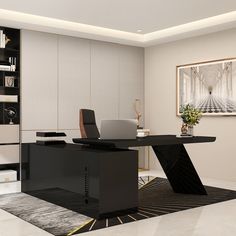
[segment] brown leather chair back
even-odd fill
[[[99,138],[100,136],[96,123],[95,116],[95,114],[93,110],[85,109],[80,109],[80,121],[79,121],[81,136],[83,138]]]

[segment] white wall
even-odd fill
[[[21,128],[23,142],[35,141],[35,131],[62,131],[66,133],[70,142],[72,138],[80,136],[79,125],[79,108],[90,108],[95,110],[98,126],[99,128],[101,119],[135,118],[133,104],[136,98],[141,99],[143,106],[144,88],[144,49],[142,48],[102,42],[71,37],[26,30],[22,30],[21,34],[22,38],[21,56],[21,95],[22,99],[21,108],[22,112],[21,116],[22,122]]]
[[[146,127],[150,127],[152,134],[180,134],[181,120],[176,115],[176,66],[178,65],[219,59],[236,57],[236,29],[226,31],[174,42],[150,47],[145,49],[145,117]],[[206,177],[236,181],[236,117],[203,117],[199,125],[195,126],[195,135],[208,135],[217,136],[216,143],[186,145],[187,149],[196,168],[200,175]],[[155,157],[152,155],[151,169],[159,169],[160,167]]]

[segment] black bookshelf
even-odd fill
[[[2,136],[8,132],[8,131],[12,132],[12,129],[19,131],[20,119],[20,30],[6,27],[0,27],[0,122],[1,132],[3,129]],[[17,181],[20,181],[20,157],[19,159],[19,163],[16,155],[14,159],[9,158],[9,162],[0,162],[0,171],[5,170],[15,170],[17,173]],[[20,141],[18,137],[14,137],[14,131],[12,137],[13,135],[14,142],[10,142],[9,139],[1,142],[0,147],[8,147],[4,150],[17,150],[17,145],[20,145]],[[16,114],[13,116],[9,115],[9,111],[12,111]],[[1,139],[4,140],[4,138]]]
[[[14,66],[15,66],[14,70],[9,71],[5,71],[0,69],[0,95],[17,96],[17,102],[7,101],[0,99],[0,124],[9,124],[10,122],[14,124],[20,124],[20,30],[11,28],[4,27],[0,27],[0,29],[6,36],[10,40],[6,43],[5,48],[0,48],[0,65],[6,63],[11,63],[8,61],[14,60]],[[6,112],[10,109],[16,112],[16,116],[10,121],[9,117]],[[10,99],[5,99],[8,100]]]

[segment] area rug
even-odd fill
[[[36,226],[56,236],[68,236],[100,229],[116,225],[123,224],[140,220],[172,213],[193,208],[229,200],[236,199],[236,191],[212,187],[205,186],[208,195],[201,195],[179,194],[173,192],[167,179],[146,176],[139,178],[139,207],[137,213],[99,220],[94,219],[67,209],[26,194],[22,193],[8,194],[0,196],[0,208]]]

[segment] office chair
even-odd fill
[[[80,109],[79,114],[79,121],[81,136],[83,138],[99,138],[100,136],[96,123],[95,116],[95,114],[93,110],[85,109]]]

